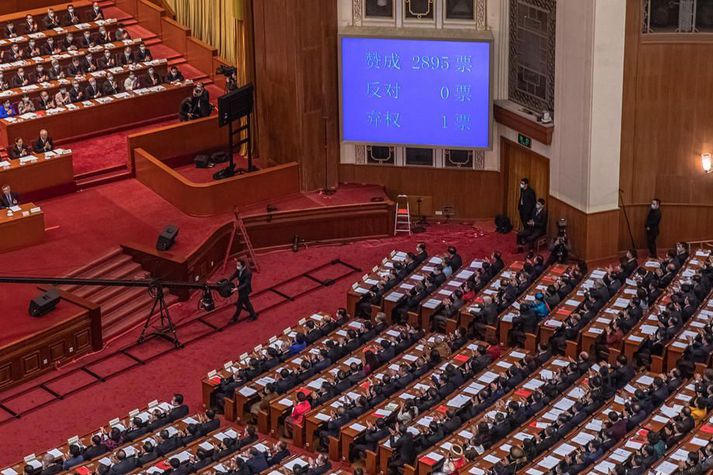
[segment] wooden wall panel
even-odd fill
[[[399,194],[416,195],[431,197],[434,211],[448,204],[455,207],[457,219],[492,217],[501,212],[503,207],[500,172],[410,167],[398,167],[351,165],[341,164],[339,176],[340,182],[369,183],[383,184],[392,200]],[[411,209],[415,215],[417,209]]]
[[[162,41],[169,47],[183,55],[187,54],[187,39],[191,34],[191,30],[183,25],[164,15],[161,19],[162,24],[161,28],[162,36]]]
[[[137,5],[137,18],[141,26],[156,34],[160,37],[162,37],[162,23],[161,18],[166,13],[164,9],[147,0],[138,0]]]
[[[684,40],[672,36],[653,38],[640,35],[640,1],[627,0],[620,182],[626,204],[631,204],[629,216],[636,243],[639,247],[645,247],[644,222],[649,201],[654,197],[661,198],[663,217],[659,247],[669,246],[677,240],[713,239],[713,210],[710,205],[713,201],[713,176],[703,174],[700,163],[700,153],[713,151],[713,64],[709,59],[713,54],[713,42]],[[624,218],[620,216],[619,247],[624,248],[631,245]]]
[[[260,157],[275,163],[282,163],[298,160],[301,166],[301,181],[303,189],[308,190],[336,185],[339,157],[337,65],[337,18],[336,3],[332,0],[314,0],[307,9],[303,3],[286,0],[253,0],[251,8],[255,64]]]
[[[578,257],[590,262],[603,259],[608,259],[616,256],[619,249],[618,236],[616,232],[619,224],[619,211],[615,210],[597,213],[587,214],[550,195],[548,202],[549,218],[549,236],[555,236],[557,232],[557,221],[561,218],[567,219],[568,225],[568,235],[572,248],[573,253]]]
[[[506,212],[514,226],[521,228],[518,207],[520,194],[519,185],[520,180],[526,177],[538,198],[544,198],[547,203],[549,195],[549,159],[511,141],[501,137],[501,169],[507,176],[503,176],[503,190]]]
[[[193,37],[189,37],[187,41],[186,50],[187,55],[186,57],[192,66],[209,75],[213,74],[213,59],[217,54],[217,49]]]

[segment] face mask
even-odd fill
[[[651,209],[655,209],[653,210],[657,209],[657,205],[653,203],[651,205]]]
[[[520,184],[520,189],[524,190],[526,185],[523,183]]]

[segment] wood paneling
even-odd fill
[[[187,122],[183,122],[153,129],[147,131],[129,135],[127,143],[130,160],[129,166],[133,171],[134,165],[134,149],[142,148],[161,161],[166,162],[176,158],[191,157],[198,153],[207,153],[221,149],[227,150],[228,138],[228,128],[219,128],[217,114],[209,117]]]
[[[217,55],[217,49],[210,45],[190,36],[187,41],[186,50],[186,59],[195,67],[201,71],[209,75],[212,75],[213,58]]]
[[[554,126],[545,126],[533,120],[528,119],[514,112],[496,104],[493,106],[494,112],[494,117],[496,121],[503,124],[544,144],[549,145],[551,144],[554,131]]]
[[[289,195],[299,192],[299,167],[295,162],[281,165],[209,183],[194,183],[183,176],[143,149],[134,149],[135,173],[137,180],[161,196],[186,214],[193,216],[208,216],[232,212],[232,208]]]
[[[339,155],[337,60],[337,3],[333,0],[313,0],[307,9],[304,3],[291,0],[251,0],[252,26],[255,61],[255,78],[257,101],[260,157],[276,163],[300,160],[302,187],[308,190],[337,185]]]
[[[138,0],[137,5],[137,18],[141,26],[156,34],[160,37],[162,37],[162,23],[161,19],[165,14],[164,9],[149,1],[145,0]]]
[[[183,55],[187,54],[187,39],[191,34],[191,30],[172,19],[166,16],[161,18],[162,26],[161,25],[162,41],[170,48]]]
[[[523,223],[520,223],[518,208],[520,194],[519,183],[522,178],[528,178],[530,186],[535,192],[538,198],[543,198],[547,201],[549,194],[549,159],[538,154],[507,139],[501,137],[501,169],[504,173],[503,192],[505,196],[506,212],[514,226],[521,228]],[[548,219],[552,220],[551,214]]]
[[[502,212],[503,207],[501,181],[501,174],[497,172],[454,169],[441,169],[414,167],[404,167],[349,165],[341,164],[339,168],[339,182],[383,184],[389,196],[393,199],[399,194],[416,195],[431,197],[433,211],[438,210],[447,205],[455,207],[456,219],[492,217]],[[412,209],[412,213],[416,214],[416,209]]]
[[[567,219],[568,225],[568,235],[573,253],[579,258],[589,261],[612,258],[617,255],[618,247],[617,235],[614,231],[618,228],[619,211],[615,210],[591,214],[587,214],[550,195],[548,202],[549,218],[549,236],[555,236],[557,232],[556,222],[561,218]]]
[[[55,365],[65,363],[91,351],[99,351],[102,347],[101,315],[99,306],[74,295],[58,290],[63,301],[76,307],[76,314],[69,316],[60,323],[51,326],[43,331],[27,337],[0,348],[0,389],[5,389],[21,383],[55,368]]]
[[[700,153],[713,151],[713,64],[709,59],[713,54],[713,43],[679,40],[675,37],[658,38],[656,42],[647,42],[640,34],[640,1],[627,0],[620,180],[626,204],[635,204],[629,210],[629,216],[636,243],[641,248],[645,243],[643,227],[649,200],[654,197],[661,199],[663,216],[659,247],[668,246],[677,240],[713,239],[713,210],[709,207],[713,200],[713,176],[704,176],[700,163]],[[631,246],[623,215],[620,219],[619,244],[622,249]]]
[[[260,249],[291,245],[294,236],[298,235],[308,243],[321,242],[345,242],[359,239],[382,238],[392,235],[394,211],[392,201],[284,211],[248,216],[244,218],[245,225],[254,247]],[[133,243],[123,244],[123,249],[153,275],[166,280],[185,281],[205,280],[223,262],[233,226],[233,222],[229,222],[219,228],[208,238],[187,255],[179,256],[171,252],[160,252],[151,247]],[[231,253],[242,252],[241,244],[235,239]],[[187,290],[177,290],[176,294],[185,300],[189,296]]]

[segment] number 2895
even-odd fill
[[[412,57],[412,69],[417,70],[449,70],[449,60],[447,56],[422,56],[418,55]]]

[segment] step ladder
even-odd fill
[[[407,233],[410,237],[412,233],[411,226],[410,206],[407,194],[406,195],[401,194],[397,196],[395,211],[395,222],[394,235],[401,233]]]
[[[237,206],[234,209],[234,217],[233,228],[230,236],[222,269],[225,270],[228,260],[232,256],[231,251],[236,238],[240,244],[245,248],[237,253],[236,256],[245,255],[248,265],[253,272],[259,272],[260,270],[252,244],[243,220],[239,212]]]

